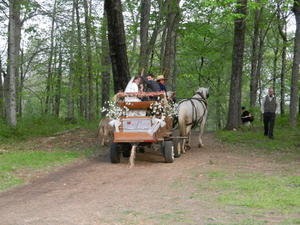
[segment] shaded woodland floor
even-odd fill
[[[260,198],[262,185],[256,185],[258,195],[249,191],[243,182],[254,181],[269,182],[268,178],[284,179],[288,176],[298,177],[300,173],[300,157],[290,157],[284,153],[278,153],[264,154],[257,150],[240,149],[236,146],[225,145],[216,140],[213,133],[206,133],[204,139],[205,148],[197,149],[197,136],[193,136],[193,148],[170,164],[164,163],[164,159],[158,152],[138,153],[134,168],[129,169],[127,159],[122,159],[121,164],[110,164],[109,159],[109,152],[107,148],[100,148],[97,141],[96,134],[82,129],[70,133],[55,137],[35,139],[37,149],[42,146],[49,151],[53,148],[58,149],[62,146],[79,150],[86,148],[97,148],[97,156],[83,158],[67,165],[47,172],[36,172],[37,176],[31,176],[28,180],[28,184],[0,193],[0,224],[29,225],[52,225],[57,224],[74,225],[148,224],[197,224],[201,225],[250,224],[300,224],[300,206],[292,202],[284,207],[280,207],[255,203],[249,204],[243,199],[249,192],[251,198]],[[294,193],[298,193],[300,186],[299,180],[295,179]],[[241,199],[233,197],[242,195]],[[235,188],[240,185],[241,189]]]

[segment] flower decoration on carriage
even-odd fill
[[[178,113],[178,104],[169,102],[168,104],[164,103],[161,101],[156,101],[150,105],[150,115],[154,117],[162,119],[166,117],[176,117]]]
[[[118,119],[123,116],[126,116],[128,114],[129,108],[125,106],[121,108],[115,102],[111,101],[108,101],[104,104],[108,107],[102,107],[101,110],[102,113],[106,113],[106,117],[110,118],[111,119]]]

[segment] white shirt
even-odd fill
[[[139,92],[138,85],[134,82],[132,82],[128,84],[125,90],[125,93],[132,93]],[[137,102],[142,101],[139,98],[135,97],[125,97],[125,101],[128,102]]]
[[[276,99],[276,109],[275,113],[278,114],[280,114],[280,102],[279,104],[278,99]],[[264,106],[266,98],[263,98],[263,100],[261,106],[261,112],[264,113]],[[273,101],[272,100],[274,97],[274,95],[271,96],[271,98],[268,94],[267,97],[268,99],[269,97],[269,101]]]

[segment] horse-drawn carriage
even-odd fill
[[[173,123],[172,112],[173,108],[167,100],[166,97],[165,92],[154,92],[148,93],[144,92],[134,93],[117,93],[117,107],[120,107],[122,113],[119,117],[114,119],[111,124],[115,129],[113,142],[110,147],[110,158],[112,163],[119,163],[121,155],[124,157],[130,157],[133,153],[131,152],[139,149],[144,150],[146,147],[153,150],[155,145],[158,146],[166,162],[171,164],[174,160],[174,157],[180,157],[179,141],[172,134]],[[146,100],[144,101],[126,101],[126,98],[138,98]]]

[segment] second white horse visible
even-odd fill
[[[207,100],[209,96],[209,88],[198,88],[195,94],[192,98],[181,100],[178,104],[178,119],[180,134],[181,137],[187,137],[187,139],[183,139],[183,142],[181,146],[181,152],[184,153],[186,148],[190,148],[190,142],[191,130],[193,126],[200,125],[199,143],[198,147],[203,147],[202,136],[204,131],[204,127],[207,119],[208,110],[207,109]]]

